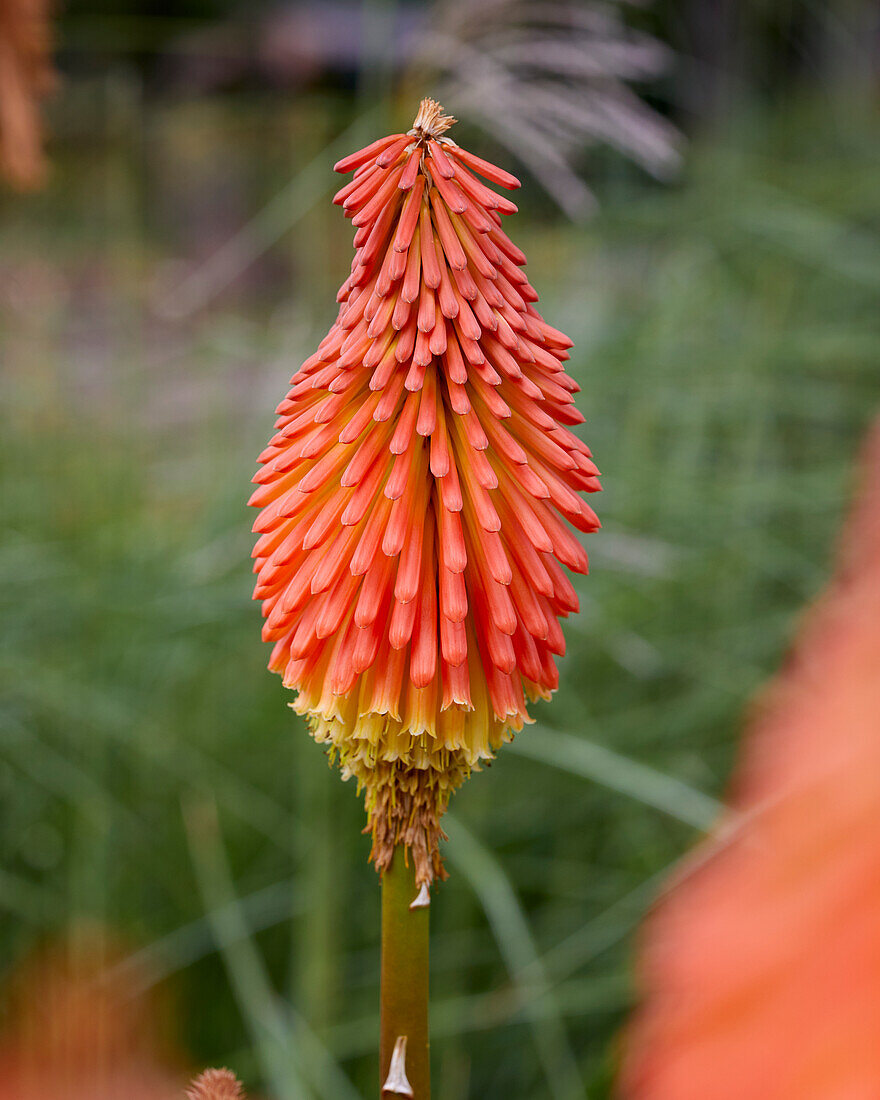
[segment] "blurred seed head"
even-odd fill
[[[614,148],[658,178],[666,178],[678,168],[682,139],[675,127],[644,102],[630,85],[654,80],[670,67],[672,52],[652,36],[627,26],[623,4],[559,2],[526,3],[521,0],[446,0],[436,6],[433,28],[424,38],[415,63],[422,84],[433,69],[440,98],[455,104],[456,110],[479,123],[500,144],[516,155],[569,217],[580,220],[595,207],[595,197],[578,170],[583,149],[600,144]]]

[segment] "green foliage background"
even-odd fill
[[[353,118],[350,102],[321,96],[144,105],[124,74],[77,84],[56,110],[55,181],[42,196],[3,200],[0,260],[0,503],[0,962],[9,968],[38,940],[85,916],[121,929],[154,980],[173,993],[177,1034],[194,1063],[230,1063],[250,1085],[282,1100],[372,1095],[377,1024],[378,891],[354,789],[338,782],[270,674],[250,593],[248,483],[289,377],[327,329],[350,252],[350,227],[330,204],[332,143]],[[436,891],[432,912],[435,1097],[607,1097],[620,1025],[631,1002],[633,932],[667,872],[715,815],[749,698],[779,663],[803,605],[823,586],[861,435],[880,404],[880,260],[878,118],[860,106],[820,100],[747,115],[692,144],[681,179],[662,188],[610,167],[598,217],[582,228],[563,223],[527,181],[510,233],[526,251],[547,319],[572,335],[585,434],[604,473],[603,531],[589,539],[594,575],[578,583],[583,613],[568,623],[560,693],[508,750],[454,798],[447,851],[451,880]]]

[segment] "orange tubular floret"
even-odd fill
[[[587,532],[599,524],[579,494],[599,487],[587,447],[563,426],[582,420],[570,402],[576,385],[562,369],[571,340],[544,322],[533,303],[537,298],[520,268],[526,259],[498,227],[517,208],[476,177],[507,188],[520,186],[513,176],[460,148],[444,135],[453,120],[426,99],[410,132],[384,138],[338,162],[337,170],[356,174],[334,197],[357,229],[351,273],[339,291],[339,318],[316,352],[294,376],[250,502],[259,509],[255,597],[263,601],[264,637],[274,643],[270,665],[297,694],[294,707],[349,774],[366,788],[376,867],[387,867],[395,844],[410,848],[420,884],[444,874],[437,850],[441,818],[452,790],[528,721],[526,701],[549,697],[559,682],[553,658],[565,650],[558,618],[577,608],[577,597],[560,564],[585,573],[587,557],[566,521]]]

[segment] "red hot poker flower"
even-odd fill
[[[462,149],[445,134],[454,121],[432,100],[423,100],[412,130],[381,139],[335,165],[355,177],[334,197],[356,229],[351,273],[339,290],[340,315],[317,350],[295,374],[256,478],[256,598],[263,600],[264,639],[274,643],[270,665],[298,695],[293,708],[307,716],[313,734],[366,789],[375,864],[387,868],[395,845],[404,844],[414,855],[418,882],[428,885],[442,869],[438,854],[439,822],[451,792],[528,719],[526,699],[548,698],[559,682],[554,657],[565,651],[558,619],[578,609],[577,595],[560,565],[587,573],[587,555],[563,519],[585,532],[599,527],[597,517],[578,493],[600,489],[590,450],[568,429],[583,419],[572,404],[577,385],[563,371],[571,341],[543,320],[524,271],[525,257],[502,230],[502,217],[517,207],[482,180],[510,189],[520,186],[513,176]]]

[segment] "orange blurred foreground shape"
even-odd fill
[[[53,86],[55,78],[51,63],[49,21],[51,0],[0,0],[0,171],[10,184],[23,191],[40,186],[45,179],[46,167],[41,141],[40,102]]]
[[[619,1095],[627,1100],[876,1100],[880,1095],[880,421],[865,447],[863,487],[844,535],[836,577],[806,619],[789,662],[764,697],[749,730],[732,810],[714,839],[698,849],[682,879],[647,924],[640,966],[644,1003],[628,1031]]]
[[[106,938],[99,930],[79,931],[67,943],[48,948],[26,964],[12,980],[0,1042],[0,1100],[171,1100],[182,1096],[186,1078],[176,1057],[163,1050],[157,1034],[155,1007],[136,993],[131,974],[117,964],[122,956],[118,949],[108,948]]]

